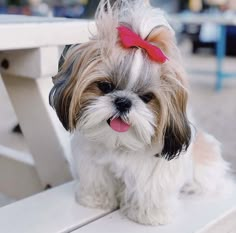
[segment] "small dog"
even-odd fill
[[[58,74],[53,78],[54,86],[50,94],[50,103],[55,109],[59,118],[66,130],[73,132],[72,148],[74,160],[72,163],[78,183],[76,190],[76,197],[79,203],[85,206],[110,210],[120,207],[121,211],[129,218],[139,223],[152,225],[165,224],[171,221],[180,192],[214,194],[227,188],[228,180],[227,176],[228,165],[221,157],[219,142],[212,136],[198,130],[189,122],[192,120],[187,112],[188,92],[188,87],[178,48],[176,44],[174,32],[160,9],[155,9],[142,0],[130,1],[118,0],[112,7],[109,0],[102,0],[98,8],[96,15],[97,34],[93,36],[89,42],[77,45],[72,45],[64,54]]]

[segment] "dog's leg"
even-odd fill
[[[154,204],[150,204],[154,202],[151,198],[145,197],[146,201],[136,201],[132,200],[132,203],[129,204],[127,203],[121,206],[121,210],[123,214],[127,216],[130,219],[138,223],[146,225],[163,225],[172,222],[174,213],[173,213],[175,208],[173,204],[171,204],[177,201],[175,198],[171,200],[171,199],[168,195],[164,198],[157,198],[156,196],[156,203],[158,200],[158,205]],[[167,194],[162,194],[165,195]]]
[[[118,207],[118,203],[116,193],[116,180],[108,170],[105,165],[98,164],[94,161],[94,157],[84,151],[79,154],[79,155],[76,159],[76,164],[75,171],[77,180],[76,187],[76,200],[81,204],[88,207],[108,210],[112,210]]]
[[[192,182],[186,184],[183,189],[183,192],[191,194],[205,194],[209,195],[224,194],[230,191],[232,187],[232,183],[229,174],[229,165],[223,159],[221,153],[220,143],[212,136],[203,132],[198,132],[195,140],[193,143],[192,151],[193,165],[193,178]]]
[[[115,190],[115,181],[112,179],[111,174],[109,174],[105,167],[100,166],[93,163],[87,164],[83,163],[80,167],[79,174],[79,179],[76,186],[76,200],[81,204],[88,207],[108,210],[112,210],[118,207],[118,203]]]
[[[146,158],[145,167],[142,162],[140,163],[133,163],[140,166],[135,168],[129,167],[131,171],[125,171],[125,175],[122,179],[125,183],[125,188],[121,196],[121,210],[126,216],[132,220],[142,224],[153,225],[167,224],[172,221],[178,200],[178,193],[184,178],[184,171],[183,173],[181,158],[169,161],[162,159],[156,159],[151,158],[150,161]]]

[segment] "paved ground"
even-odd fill
[[[223,88],[219,93],[214,90],[215,78],[214,72],[215,70],[216,64],[214,56],[203,53],[194,56],[190,54],[190,46],[188,42],[185,42],[182,47],[183,58],[189,77],[191,90],[190,93],[190,101],[194,117],[195,117],[198,126],[206,130],[216,136],[221,142],[224,156],[232,165],[232,169],[236,172],[236,157],[235,153],[236,149],[236,125],[235,121],[236,111],[236,78],[234,79],[225,80]],[[16,124],[17,120],[14,111],[11,106],[6,92],[0,79],[0,144],[13,147],[22,151],[28,151],[26,143],[21,135],[11,134],[10,129]],[[225,69],[228,71],[236,70],[235,62],[236,58],[227,58],[225,64]],[[11,199],[0,194],[0,206],[4,205],[12,201]]]

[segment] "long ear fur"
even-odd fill
[[[168,160],[170,160],[178,156],[179,154],[187,149],[190,143],[191,137],[191,129],[190,124],[188,120],[186,111],[188,98],[187,83],[185,77],[185,73],[182,67],[180,54],[178,49],[176,45],[174,35],[168,28],[162,26],[153,29],[153,31],[149,35],[147,39],[151,42],[156,43],[165,53],[169,59],[166,63],[161,66],[160,89],[159,98],[161,102],[161,110],[162,118],[159,123],[159,132],[163,132],[162,136],[163,146],[162,150],[161,155]]]
[[[175,94],[177,95],[176,96],[172,96],[171,99],[173,109],[170,111],[168,119],[164,133],[163,138],[164,145],[162,151],[162,156],[168,160],[170,160],[178,156],[181,152],[186,151],[190,143],[191,137],[191,128],[188,121],[186,114],[186,95],[180,92]]]
[[[98,49],[94,46],[95,42],[90,42],[80,45],[75,45],[69,48],[64,58],[61,59],[62,63],[60,68],[58,74],[53,77],[54,86],[51,91],[49,95],[49,101],[51,106],[55,109],[58,116],[65,129],[71,131],[76,128],[78,117],[80,113],[81,107],[81,98],[82,94],[91,82],[93,82],[93,79],[97,77],[91,73],[94,67],[98,64],[99,60]]]
[[[167,106],[162,107],[165,109],[167,119],[163,130],[163,147],[161,155],[166,159],[170,160],[178,156],[181,152],[186,151],[190,143],[191,137],[191,129],[190,124],[188,120],[186,111],[187,107],[188,94],[185,85],[184,74],[181,68],[180,64],[175,64],[175,62],[169,62],[169,64],[163,67],[164,70],[161,80],[163,87],[163,91],[166,93],[162,93],[166,101]]]
[[[51,106],[55,109],[59,119],[66,130],[68,130],[71,128],[69,122],[69,110],[72,97],[73,89],[73,87],[72,82],[74,85],[76,80],[72,78],[73,74],[74,64],[75,60],[75,56],[73,59],[70,54],[69,56],[68,53],[70,53],[71,48],[67,47],[66,46],[60,58],[59,65],[59,69],[58,74],[53,77],[53,81],[54,85],[49,95],[49,102]],[[74,47],[75,49],[75,46],[71,46]]]

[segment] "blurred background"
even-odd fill
[[[165,10],[169,15],[170,21],[176,32],[177,39],[183,58],[190,84],[190,102],[193,115],[196,121],[196,125],[214,135],[222,144],[223,154],[226,160],[230,162],[233,172],[236,172],[236,125],[235,121],[236,111],[236,77],[224,80],[222,88],[218,92],[215,88],[217,63],[216,56],[217,25],[212,24],[207,22],[202,24],[192,23],[185,24],[171,19],[171,14],[192,12],[195,14],[214,14],[230,16],[235,16],[236,6],[236,0],[151,0],[151,4],[155,7],[159,7]],[[0,14],[18,14],[40,16],[75,18],[79,19],[86,18],[93,18],[99,0],[47,0],[43,1],[39,0],[0,0]],[[4,86],[0,78],[0,144],[8,147],[12,147],[21,151],[28,151],[27,143],[25,141],[13,109]],[[236,27],[230,25],[226,27],[226,56],[223,63],[224,70],[228,72],[235,72],[236,40]],[[5,205],[15,200],[0,193],[0,206]]]

